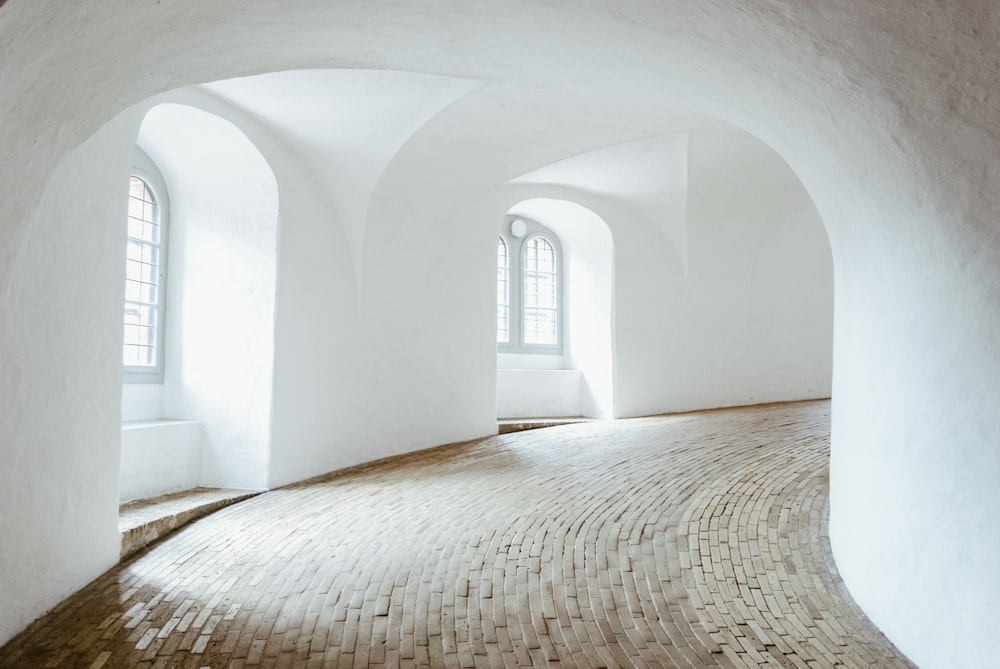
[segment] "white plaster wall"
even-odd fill
[[[424,213],[401,197],[378,203],[386,211],[375,215],[393,220],[405,214],[409,225],[390,233],[385,227],[369,232],[365,247],[379,249],[368,260],[362,288],[361,325],[367,375],[354,402],[366,426],[367,460],[377,453],[390,454],[432,445],[461,441],[496,432],[496,402],[495,303],[481,300],[483,295],[495,294],[495,265],[491,263],[487,277],[477,262],[491,249],[495,264],[495,233],[484,242],[472,226],[453,224],[432,242],[420,229],[440,225],[432,204]],[[484,307],[492,313],[492,319],[484,318]]]
[[[123,423],[121,433],[121,455],[119,477],[119,501],[123,503],[129,501],[197,487],[201,484],[202,446],[202,424],[192,421],[176,421],[158,420]]]
[[[482,297],[495,294],[496,232],[500,218],[488,222],[490,232],[485,235],[469,204],[477,198],[452,180],[452,175],[468,171],[470,165],[447,165],[448,178],[427,170],[428,160],[446,151],[433,127],[442,121],[440,114],[400,149],[380,179],[370,203],[362,266],[359,335],[363,345],[359,357],[366,371],[353,400],[366,437],[351,455],[360,461],[444,443],[451,443],[496,433],[496,357],[495,302]]]
[[[39,615],[113,565],[118,559],[117,505],[120,426],[122,309],[127,178],[136,118],[118,118],[74,150],[68,151],[54,168],[44,192],[31,209],[29,224],[15,246],[4,245],[0,285],[0,449],[4,458],[0,473],[0,589],[3,601],[0,613],[0,640],[8,639]]]
[[[1000,326],[997,240],[994,233],[981,235],[982,222],[995,223],[995,204],[983,202],[969,192],[996,193],[1000,182],[994,166],[968,173],[970,182],[955,183],[952,176],[977,164],[975,131],[956,131],[943,145],[923,146],[934,155],[949,155],[960,144],[966,157],[927,167],[910,146],[900,147],[890,138],[864,150],[863,161],[884,153],[899,163],[893,177],[879,172],[858,184],[835,180],[827,185],[840,196],[833,210],[854,223],[848,252],[837,254],[840,231],[832,230],[837,267],[836,360],[852,361],[850,368],[838,364],[834,375],[830,534],[839,572],[868,615],[921,667],[1000,667],[990,644],[978,642],[992,634],[992,612],[1000,596],[996,574],[1000,535],[995,528],[1000,512],[1000,426],[996,419],[1000,394],[996,332]],[[832,193],[824,191],[816,200],[822,205]],[[888,229],[873,221],[893,221]]]
[[[534,354],[512,353],[501,353],[497,352],[497,369],[545,369],[554,370],[566,368],[566,363],[563,355]]]
[[[199,421],[204,427],[202,482],[207,485],[257,489],[267,486],[273,362],[278,197],[274,177],[262,155],[235,126],[217,116],[184,105],[163,104],[149,110],[143,122],[138,141],[162,171],[171,195],[170,250],[168,271],[166,348],[171,352],[165,361],[164,410],[166,416]]]
[[[577,370],[507,369],[497,369],[497,414],[498,418],[573,417],[582,415],[582,407],[583,373]]]
[[[364,433],[356,424],[357,389],[365,383],[366,371],[358,360],[362,345],[358,337],[358,306],[355,268],[345,234],[308,179],[302,177],[292,161],[271,158],[283,202],[280,234],[271,445],[269,476],[271,486],[282,485],[337,469],[357,457],[345,454],[362,447]]]
[[[632,224],[616,229],[617,266],[618,396],[621,416],[830,396],[831,389],[833,318],[833,282],[831,254],[823,224],[807,193],[784,161],[768,147],[750,136],[691,136],[687,202],[687,271],[664,239],[657,239],[646,226]]]
[[[122,390],[121,414],[123,422],[158,420],[163,417],[163,384],[124,384]]]

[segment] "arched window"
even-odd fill
[[[510,286],[509,281],[510,270],[509,265],[509,257],[507,244],[501,236],[498,240],[497,257],[497,341],[504,343],[509,342],[510,335],[509,322],[509,310],[510,306],[509,293]]]
[[[523,244],[522,277],[522,331],[524,344],[556,345],[558,332],[558,284],[557,263],[554,248],[547,238],[541,235],[534,235]]]
[[[515,217],[508,220],[501,233],[498,243],[497,288],[497,302],[498,324],[497,331],[498,351],[505,353],[535,353],[560,354],[562,349],[561,286],[561,253],[559,241],[553,232],[536,222]]]
[[[163,299],[164,295],[166,230],[162,202],[156,191],[163,192],[163,186],[152,182],[161,180],[139,170],[129,178],[124,298],[123,345],[124,380],[129,383],[156,383],[162,381]]]

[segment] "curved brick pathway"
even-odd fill
[[[825,533],[829,416],[825,401],[605,423],[592,423],[514,434],[409,456],[263,495],[197,522],[107,573],[0,650],[0,667],[495,667],[518,666],[609,667],[911,667],[851,603],[832,566]]]

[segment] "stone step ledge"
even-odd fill
[[[119,507],[119,531],[121,535],[120,559],[124,559],[186,524],[220,509],[258,495],[262,491],[200,487],[125,503]]]

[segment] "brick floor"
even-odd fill
[[[507,435],[410,455],[265,494],[202,518],[110,571],[0,649],[1,667],[145,667],[152,668],[333,667],[912,667],[864,617],[845,591],[832,564],[826,534],[829,403],[810,402],[613,422],[595,422]]]

